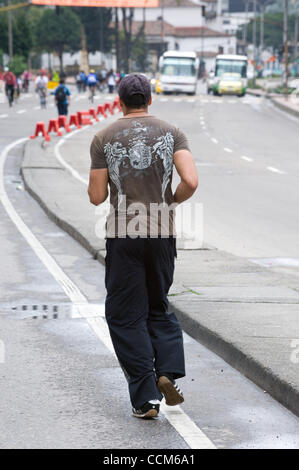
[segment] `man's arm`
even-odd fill
[[[108,171],[106,167],[102,169],[91,169],[90,174],[88,190],[89,198],[91,203],[97,206],[105,201],[108,195]]]
[[[189,150],[178,150],[174,155],[174,164],[179,175],[181,179],[181,181],[177,187],[174,195],[174,199],[176,203],[181,203],[190,198],[196,190],[198,185],[198,177],[196,168],[192,154]]]

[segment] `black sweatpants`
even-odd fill
[[[107,239],[106,246],[107,251],[106,260],[106,287],[107,291],[106,306],[106,317],[115,351],[128,382],[132,407],[139,408],[146,402],[152,399],[163,399],[157,387],[156,378],[165,373],[172,373],[175,379],[185,376],[185,369],[182,331],[179,323],[174,313],[168,312],[168,305],[167,294],[173,281],[174,261],[176,254],[176,238],[117,238]]]

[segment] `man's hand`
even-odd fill
[[[88,190],[89,198],[91,203],[97,206],[105,201],[108,195],[108,171],[105,167],[104,169],[96,169],[90,170],[90,174]]]
[[[193,157],[190,151],[186,150],[179,150],[174,155],[174,164],[179,175],[181,180],[176,190],[174,195],[174,199],[176,203],[181,203],[190,198],[196,190],[198,185],[198,177],[196,168]]]

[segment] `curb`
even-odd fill
[[[277,107],[279,109],[283,111],[288,113],[289,114],[298,118],[299,118],[299,109],[298,111],[294,109],[293,109],[286,105],[282,103],[281,103],[274,98],[270,98],[273,105]]]
[[[299,416],[299,391],[292,386],[292,384],[283,380],[269,369],[252,357],[245,354],[242,349],[229,342],[217,333],[203,325],[198,321],[194,320],[186,311],[176,307],[175,301],[168,300],[171,308],[177,316],[184,330],[192,337],[223,359],[234,368],[236,369],[296,415]],[[85,236],[84,236],[71,224],[66,222],[53,211],[34,189],[34,185],[31,185],[30,176],[26,174],[30,169],[21,167],[21,174],[24,181],[25,188],[30,194],[39,204],[50,219],[82,245],[89,253],[103,265],[105,265],[105,250],[96,250]]]
[[[275,97],[270,95],[267,93],[258,93],[253,90],[246,90],[249,95],[261,98],[264,97],[270,100],[273,105],[282,111],[287,113],[295,117],[299,118],[299,110],[296,110],[284,104],[277,101]]]

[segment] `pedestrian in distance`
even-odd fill
[[[45,70],[42,69],[39,73],[35,81],[35,90],[38,94],[40,99],[40,104],[41,108],[46,108],[47,86],[48,88],[48,78],[46,74]]]
[[[116,77],[113,71],[113,69],[112,69],[108,72],[107,77],[107,81],[109,92],[110,94],[114,92],[114,89],[116,85]]]
[[[174,222],[176,205],[190,198],[196,190],[198,182],[197,172],[186,136],[176,127],[149,114],[148,108],[152,101],[150,81],[142,74],[129,74],[121,80],[118,90],[123,117],[97,133],[94,137],[90,148],[91,164],[88,192],[91,203],[97,206],[105,201],[110,187],[110,211],[106,223],[106,266],[105,281],[107,293],[105,308],[106,318],[116,355],[127,379],[133,416],[140,418],[157,418],[163,396],[167,405],[173,406],[184,402],[184,397],[175,380],[185,376],[183,340],[181,327],[174,313],[169,311],[167,295],[173,281],[174,265],[176,254],[176,243]],[[174,165],[181,180],[173,194],[171,185]],[[136,223],[136,210],[138,214]]]
[[[67,115],[68,113],[68,108],[70,104],[70,92],[68,88],[66,87],[64,78],[62,78],[61,77],[59,86],[54,90],[55,101],[59,115]]]
[[[17,85],[17,81],[15,75],[10,71],[8,67],[4,67],[4,73],[3,78],[5,85],[5,92],[8,99],[9,104],[10,108],[13,105],[15,89]]]

